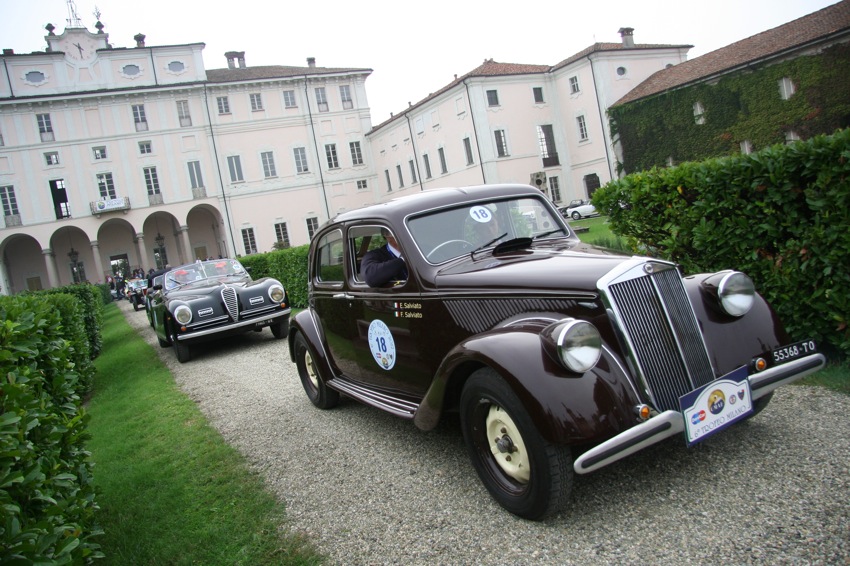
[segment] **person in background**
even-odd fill
[[[367,284],[371,287],[381,287],[392,281],[403,281],[407,279],[408,275],[405,263],[396,239],[388,229],[382,228],[381,233],[387,241],[385,245],[368,252],[364,255],[361,264],[361,272]]]

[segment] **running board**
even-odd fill
[[[419,406],[419,404],[386,394],[374,391],[341,377],[336,377],[326,382],[326,385],[337,391],[353,398],[365,404],[388,412],[396,416],[411,420]]]

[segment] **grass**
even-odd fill
[[[624,240],[612,232],[608,223],[608,218],[604,216],[588,218],[576,221],[570,220],[569,224],[575,228],[586,228],[589,230],[580,232],[577,234],[582,242],[598,246],[622,251],[630,255],[631,253],[627,248]]]
[[[158,359],[152,348],[128,325],[118,307],[110,305],[105,309],[104,350],[95,362],[98,371],[95,389],[89,405],[92,456],[100,509],[98,520],[105,533],[99,540],[106,557],[102,564],[229,564],[320,564],[323,559],[307,541],[281,529],[286,517],[282,505],[264,487],[260,478],[249,470],[241,454],[227,445],[191,400],[178,389],[168,369]]]

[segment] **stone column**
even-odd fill
[[[139,266],[144,270],[145,265],[144,264],[146,258],[144,241],[144,237],[143,233],[136,233],[136,241],[137,255],[139,259]]]
[[[102,259],[99,252],[99,244],[97,240],[92,240],[94,241],[90,241],[90,246],[93,256],[96,270],[97,274],[97,279],[94,283],[105,283],[105,276]]]
[[[60,282],[55,257],[51,248],[46,248],[42,250],[48,277],[49,288],[55,288],[60,286]]]
[[[191,262],[195,260],[194,255],[188,233],[189,229],[188,225],[182,225],[179,230],[184,251],[185,257],[184,263]]]

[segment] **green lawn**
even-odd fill
[[[169,370],[159,361],[155,352],[127,323],[116,305],[106,306],[103,352],[95,362],[98,370],[95,390],[89,404],[91,449],[98,495],[100,525],[105,533],[99,542],[106,557],[102,564],[230,564],[319,564],[323,560],[305,540],[281,531],[285,518],[284,508],[248,468],[243,458],[213,429],[191,399],[178,389]]]

